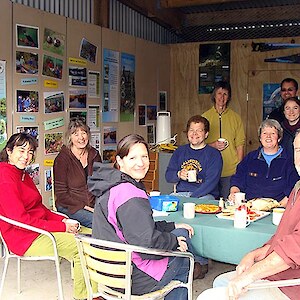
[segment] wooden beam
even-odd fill
[[[251,22],[276,21],[292,19],[294,18],[291,16],[300,16],[300,4],[296,5],[284,6],[276,7],[256,8],[235,10],[227,11],[221,11],[201,13],[190,14],[186,15],[185,26],[202,26],[224,24],[234,24]]]
[[[160,0],[160,4],[162,8],[174,8],[190,6],[197,6],[213,4],[220,4],[224,3],[235,2],[240,1],[238,2],[244,1],[248,1],[246,0]]]
[[[103,27],[108,28],[109,26],[109,0],[95,0],[94,3],[94,24]]]
[[[176,10],[170,9],[163,9],[157,6],[157,0],[118,0],[125,5],[154,20],[163,25],[173,28],[179,29],[181,26],[184,18],[183,14]]]

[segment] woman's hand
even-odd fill
[[[186,252],[188,249],[187,243],[186,242],[186,238],[182,236],[178,236],[180,237],[177,237],[177,239],[179,247],[177,247],[178,250],[182,252]]]
[[[176,230],[178,228],[182,228],[188,230],[189,235],[190,239],[194,234],[194,230],[193,227],[190,226],[190,225],[183,223],[176,224],[175,222],[175,226]]]
[[[77,234],[78,232],[78,224],[65,223],[66,225],[66,232],[74,234]]]
[[[89,206],[84,206],[84,209],[93,213],[94,212],[94,208],[93,208]]]

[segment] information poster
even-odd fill
[[[263,84],[263,120],[267,118],[268,116],[274,109],[279,107],[282,103],[282,99],[280,93],[280,84],[278,83],[267,83]]]
[[[214,90],[215,82],[224,81],[230,81],[230,43],[219,43],[215,44],[204,44],[200,45],[199,54],[199,94],[210,94]]]
[[[120,90],[120,122],[134,121],[135,101],[135,56],[130,54],[125,53],[121,53],[121,67]]]
[[[119,103],[119,94],[120,70],[119,72],[120,67],[120,63],[119,52],[107,49],[103,49],[103,83],[102,120],[104,122],[118,122],[118,117],[119,113],[118,109]]]

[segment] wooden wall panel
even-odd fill
[[[262,120],[262,83],[279,83],[283,78],[291,76],[300,82],[299,64],[274,63],[263,62],[265,58],[275,57],[295,54],[300,52],[300,48],[280,50],[265,52],[252,52],[252,42],[279,43],[291,43],[292,39],[296,44],[300,42],[300,38],[287,38],[231,41],[231,72],[232,100],[230,104],[231,108],[241,115],[247,135],[247,152],[258,146],[257,129]],[[182,144],[186,143],[186,136],[181,132],[185,127],[188,118],[195,114],[201,114],[212,106],[209,94],[198,94],[198,76],[199,54],[199,43],[185,44],[170,45],[171,56],[171,74],[170,91],[172,119],[172,133],[179,133],[178,143]],[[257,76],[258,80],[253,80],[258,71],[268,71],[270,74],[262,76]],[[257,94],[252,92],[257,90]]]

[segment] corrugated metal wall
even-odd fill
[[[79,20],[85,22],[89,23],[93,23],[93,14],[94,16],[93,10],[94,6],[93,4],[94,0],[11,0],[12,2],[25,5],[30,7],[35,8],[52,13]]]
[[[116,0],[110,0],[109,15],[109,28],[113,30],[121,32],[140,38],[162,44],[178,42],[178,36],[171,31],[161,26],[153,21]],[[94,0],[11,0],[12,2],[28,6],[52,13],[75,19],[89,23],[93,23],[94,9]]]
[[[121,32],[140,38],[158,43],[166,44],[167,43],[174,43],[178,42],[178,36],[174,33],[158,24],[141,14],[121,3],[116,0],[110,0],[110,5],[109,28],[113,30]]]

